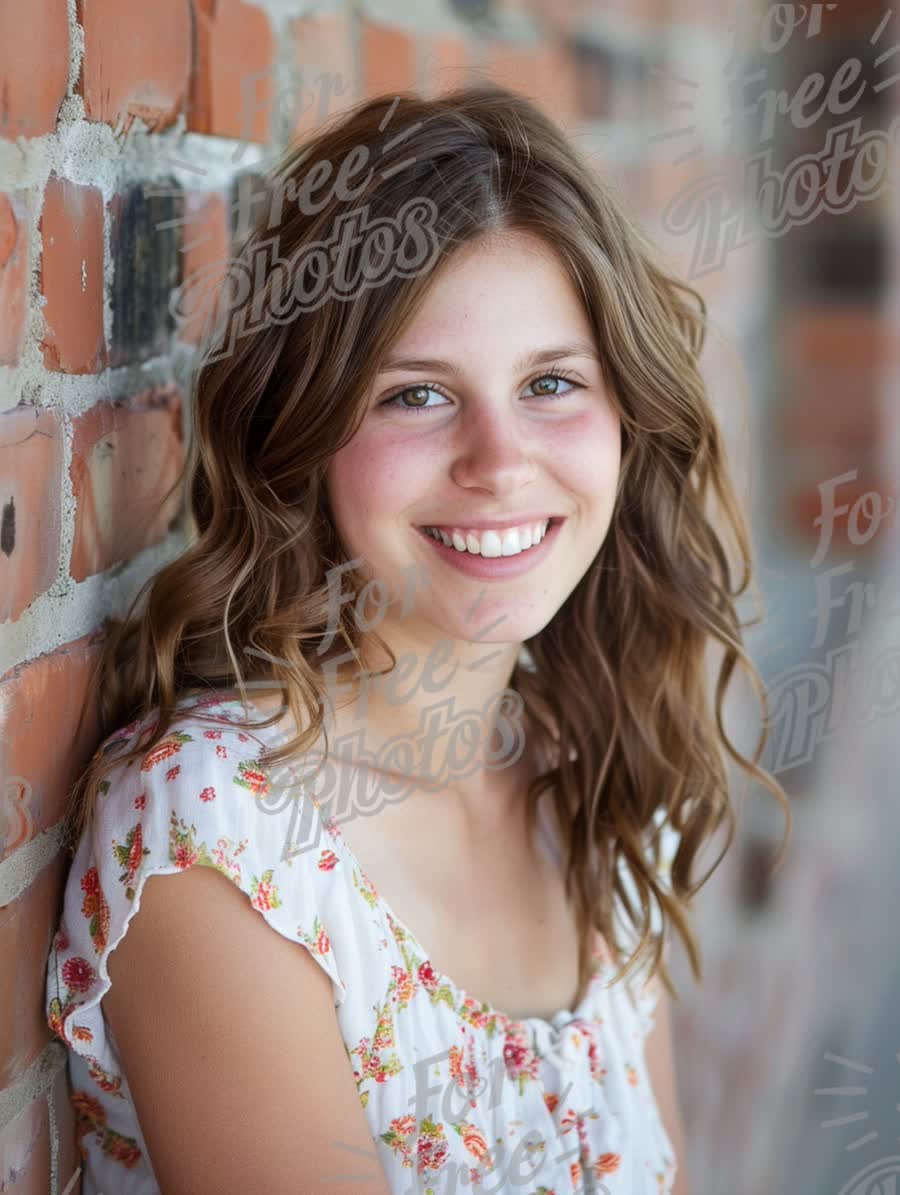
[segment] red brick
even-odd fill
[[[273,134],[275,47],[271,28],[266,12],[236,0],[194,0],[195,28],[195,62],[186,127],[191,131],[230,137],[244,141],[268,143]]]
[[[419,39],[420,75],[423,81],[423,91],[425,95],[438,95],[463,85],[471,79],[469,73],[475,65],[473,52],[465,37],[447,34],[435,35],[422,34]]]
[[[314,131],[335,115],[357,101],[357,80],[353,62],[352,33],[349,14],[345,13],[309,14],[290,23],[290,33],[294,43],[294,60],[297,73],[291,95],[278,97],[286,116],[290,116],[291,136],[303,137]]]
[[[486,68],[494,82],[515,91],[530,94],[537,89],[538,83],[535,72],[537,61],[536,48],[529,45],[493,39],[487,46]]]
[[[897,360],[900,355],[900,337],[887,318],[876,310],[854,305],[842,307],[834,306],[806,309],[794,316],[786,328],[787,350],[793,361],[814,360],[817,364],[854,365],[864,368],[878,368],[882,362]]]
[[[184,192],[184,204],[183,287],[180,309],[186,316],[179,332],[180,338],[187,343],[197,344],[206,330],[206,316],[212,305],[215,289],[223,277],[229,258],[230,241],[229,212],[226,196],[219,192]]]
[[[0,794],[0,859],[5,858],[60,822],[65,813],[70,789],[98,743],[100,727],[95,694],[89,690],[99,653],[103,632],[96,632],[10,670],[0,681],[0,713],[5,731],[0,727],[0,774],[5,778]],[[83,709],[84,717],[80,729],[76,723]],[[53,735],[47,735],[46,725],[53,725]]]
[[[40,271],[40,290],[46,301],[43,311],[47,327],[41,344],[47,369],[76,374],[96,372],[107,364],[103,328],[104,259],[103,254],[103,196],[99,188],[80,185],[51,175],[46,186],[40,224],[42,251]]]
[[[153,0],[152,4],[138,0],[77,0],[77,18],[84,28],[84,59],[77,91],[83,97],[86,116],[89,120],[106,122],[126,135],[134,119],[140,116],[155,132],[171,126],[186,104],[191,65],[191,24],[188,0]]]
[[[562,43],[556,40],[548,40],[539,52],[544,106],[549,115],[567,132],[575,132],[581,124],[578,106],[576,67],[572,55]]]
[[[573,59],[559,43],[550,38],[538,45],[493,39],[487,46],[486,70],[493,81],[532,100],[552,119],[566,128],[573,128],[578,122],[577,83],[576,68]]]
[[[0,582],[0,622],[15,621],[28,606],[53,583],[58,571],[60,540],[60,482],[63,466],[63,443],[62,430],[56,412],[23,405],[0,415]]]
[[[596,0],[530,0],[528,10],[539,22],[544,29],[568,35],[574,32],[582,21],[592,13],[596,7]]]
[[[125,402],[101,402],[75,420],[70,474],[76,501],[75,534],[69,571],[77,581],[104,570],[164,538],[181,506],[181,496],[177,488],[161,507],[159,501],[174,482],[183,464],[180,391],[175,385],[160,388]]]
[[[850,367],[842,369],[820,363],[811,363],[808,368],[793,368],[789,376],[791,399],[781,410],[778,422],[787,443],[801,449],[811,449],[822,440],[839,446],[850,454],[862,451],[875,442],[881,431],[878,397],[880,377],[877,371]]]
[[[792,477],[786,502],[790,524],[796,530],[804,534],[810,544],[817,545],[821,536],[821,528],[816,522],[822,515],[822,493],[819,487],[824,481],[855,468],[859,469],[857,480],[842,484],[839,491],[840,503],[850,507],[867,493],[875,492],[880,495],[885,511],[897,497],[897,485],[890,479],[879,480],[877,462],[867,462],[861,470],[859,457],[848,467],[839,462],[845,458],[835,459],[829,468],[826,460],[817,454],[816,465],[809,480]],[[850,539],[850,524],[847,515],[835,519],[832,529],[828,555],[831,560],[839,562],[849,557],[876,553],[883,548],[886,536],[892,536],[897,516],[895,505],[865,542]],[[859,531],[868,534],[868,525],[864,517],[860,522]]]
[[[0,364],[16,365],[19,360],[24,335],[29,275],[29,242],[31,230],[30,206],[26,192],[15,192],[7,194],[0,193],[0,311],[4,312],[0,324]]]
[[[53,1037],[44,1012],[47,957],[62,908],[62,895],[69,858],[61,850],[16,899],[0,909],[0,1006],[0,1087],[11,1085],[30,1066]]]
[[[11,1121],[0,1133],[0,1191],[14,1195],[46,1195],[50,1188],[50,1149],[48,1105],[45,1096],[38,1096]]]
[[[0,137],[13,140],[19,136],[35,137],[54,132],[59,109],[67,88],[70,54],[68,21],[66,0],[33,0],[27,7],[27,13],[18,5],[11,3],[0,4],[0,45],[5,51],[0,56]]]
[[[383,95],[393,96],[402,91],[417,90],[416,45],[414,37],[407,31],[376,23],[366,17],[361,22],[361,47],[363,70],[363,94],[367,98]]]
[[[615,65],[613,53],[595,45],[582,44],[573,51],[577,111],[582,120],[609,119],[612,114]]]

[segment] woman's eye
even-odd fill
[[[392,406],[405,412],[414,412],[434,408],[428,405],[428,394],[444,394],[438,387],[429,384],[404,388],[381,402],[380,406]],[[565,374],[545,374],[527,384],[538,389],[537,397],[556,399],[566,396],[567,390],[560,394],[556,388],[549,390],[542,388],[544,383],[558,384],[564,382],[576,389],[580,388],[580,384],[574,382]],[[410,405],[405,405],[402,401],[407,395],[415,395],[415,401]]]
[[[568,376],[560,374],[548,374],[534,380],[528,385],[540,387],[541,383],[547,382],[556,383],[562,381],[575,388],[579,388],[579,384],[573,382]],[[550,391],[539,391],[539,396],[545,397],[556,398],[562,396],[555,389]]]
[[[430,393],[442,393],[434,387],[429,385],[406,387],[382,402],[379,406],[394,406],[401,410],[414,412],[424,409],[431,409],[426,407],[427,397]],[[405,406],[399,401],[408,395],[415,395],[415,402],[410,406]]]

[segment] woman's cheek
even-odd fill
[[[604,412],[598,412],[550,430],[547,441],[551,459],[559,470],[571,478],[571,488],[587,493],[616,483],[621,456],[621,437],[618,417]]]

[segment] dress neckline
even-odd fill
[[[431,955],[419,938],[395,912],[365,871],[356,855],[341,833],[339,824],[332,820],[331,824],[336,831],[336,840],[351,866],[355,868],[383,913],[393,922],[423,961],[428,963],[438,986],[446,987],[451,993],[457,1008],[466,1003],[474,1007],[480,1016],[506,1024],[542,1027],[552,1033],[558,1032],[574,1021],[582,1021],[589,1012],[595,995],[595,990],[607,967],[602,954],[595,954],[593,967],[583,998],[571,1009],[560,1009],[549,1018],[540,1016],[514,1017],[494,1007],[490,1003],[472,995],[453,981],[451,977],[434,966]],[[206,694],[206,704],[237,705],[265,718],[265,712],[251,701],[244,701],[239,698],[214,699],[212,694]],[[270,737],[274,744],[279,745],[289,737],[288,732],[272,726],[262,728],[262,732]],[[318,804],[310,797],[321,825],[325,826]],[[599,931],[595,931],[594,940],[595,948],[599,940]],[[201,695],[197,700],[205,700]]]

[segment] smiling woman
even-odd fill
[[[512,644],[524,642],[544,627],[598,555],[610,522],[618,482],[621,432],[618,410],[605,381],[591,323],[567,272],[541,238],[521,232],[494,233],[463,247],[440,270],[377,375],[373,400],[354,439],[334,456],[325,475],[328,494],[349,557],[363,556],[372,572],[395,589],[412,553],[442,584],[435,586],[427,617],[455,641],[472,640],[499,615],[504,618],[503,640]],[[511,590],[489,585],[474,621],[468,613],[470,578],[494,581],[529,580]],[[407,640],[435,634],[406,617],[392,632]],[[438,529],[423,552],[416,532],[428,527]],[[503,666],[510,672],[515,657],[507,652]]]
[[[194,536],[184,554],[153,577],[105,642],[96,677],[104,739],[75,791],[68,831],[72,862],[47,974],[47,1020],[67,1047],[85,1163],[84,1195],[289,1190],[438,1195],[478,1184],[483,1191],[687,1195],[669,1037],[667,946],[676,929],[700,979],[700,954],[687,916],[697,855],[723,823],[734,833],[724,753],[788,805],[770,775],[733,748],[721,725],[725,689],[737,666],[765,693],[745,653],[735,600],[750,584],[748,537],[699,365],[706,317],[701,296],[668,274],[579,150],[530,101],[496,86],[474,86],[427,100],[412,94],[363,102],[282,158],[272,188],[298,192],[322,163],[379,162],[352,191],[335,186],[321,202],[263,212],[242,249],[244,265],[275,238],[279,263],[211,323],[192,397],[190,499]],[[708,647],[722,652],[714,704],[707,680]],[[318,296],[285,319],[285,291]],[[361,219],[371,236],[347,237]]]

